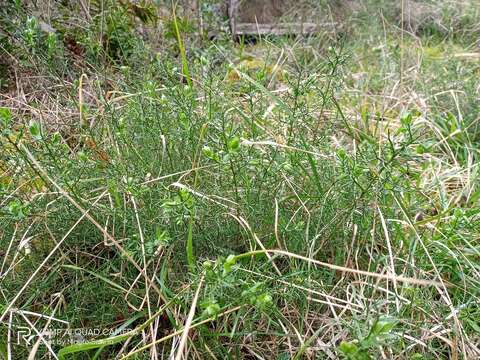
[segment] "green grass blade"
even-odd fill
[[[195,266],[195,259],[193,249],[193,214],[190,215],[188,226],[188,231],[186,247],[187,261],[190,269],[192,272]]]
[[[140,318],[145,315],[145,312],[140,312],[128,320],[115,330],[114,334],[117,335],[118,335],[119,332],[123,330],[131,324]],[[98,359],[105,347],[102,347],[98,349],[98,350],[95,354],[92,360],[94,360]]]
[[[0,359],[3,360],[7,360],[7,348],[5,343],[1,342],[0,343]]]
[[[125,340],[134,335],[135,335],[136,331],[134,330],[126,334],[116,336],[109,338],[94,341],[80,344],[76,344],[70,345],[61,349],[58,354],[59,359],[61,360],[65,359],[65,356],[70,355],[75,353],[84,352],[91,350],[100,348],[116,344],[121,342]]]
[[[192,83],[188,66],[188,62],[187,60],[185,48],[183,43],[178,25],[175,8],[176,8],[176,4],[175,3],[174,5],[172,0],[173,17],[173,21],[175,32],[175,34],[181,57],[182,65],[182,73],[185,77],[188,85],[191,87]]]
[[[122,291],[126,293],[129,291],[118,284],[103,276],[94,272],[72,265],[62,265],[62,267],[78,271],[82,271],[87,273],[99,279],[117,289]]]

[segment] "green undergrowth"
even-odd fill
[[[93,1],[89,18],[66,24],[61,15],[51,19],[56,32],[43,31],[45,18],[34,16],[31,6],[17,2],[2,10],[11,15],[0,38],[3,50],[14,58],[24,77],[39,73],[22,98],[10,76],[4,86],[12,91],[0,99],[0,317],[0,356],[47,358],[50,351],[63,359],[162,358],[176,354],[189,313],[194,308],[185,349],[190,359],[396,358],[400,359],[475,358],[479,350],[479,200],[478,50],[473,45],[475,6],[457,19],[445,15],[427,29],[401,36],[396,15],[365,2],[365,9],[345,21],[342,31],[304,38],[260,38],[253,43],[232,41],[226,32],[211,40],[195,31],[197,24],[179,5],[174,15],[169,5],[106,3],[102,12]],[[58,335],[48,348],[33,335],[31,343],[16,339],[19,330],[70,329],[101,329],[102,333],[85,333],[73,338]],[[218,4],[208,1],[202,9],[207,20]],[[61,13],[80,11],[64,4],[57,9]],[[163,30],[166,36],[153,40],[152,29]],[[372,19],[368,11],[376,11],[384,21]],[[9,60],[4,74],[14,70]]]

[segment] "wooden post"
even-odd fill
[[[296,34],[310,34],[318,31],[327,24],[319,24],[320,14],[318,6],[315,8],[306,4],[301,0],[228,0],[228,13],[231,31],[234,36],[243,35],[262,35],[271,34],[275,35]]]

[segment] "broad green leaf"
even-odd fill
[[[33,138],[37,139],[37,140],[41,139],[41,130],[40,126],[37,122],[32,120],[29,124],[29,131]]]
[[[7,108],[0,108],[0,125],[1,123],[2,127],[6,127],[10,125],[11,119],[12,118],[11,111]]]

